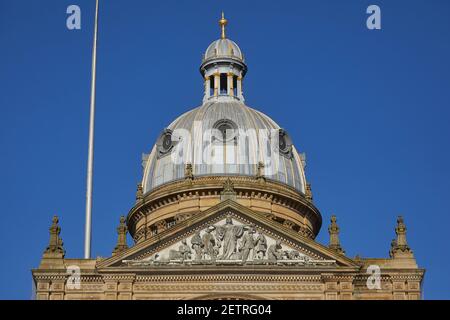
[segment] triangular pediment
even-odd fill
[[[144,241],[115,256],[99,262],[98,267],[142,267],[151,266],[208,264],[221,265],[249,265],[256,264],[314,266],[337,266],[358,267],[352,260],[266,217],[262,214],[258,213],[231,200],[226,200],[203,212],[199,213],[150,239]]]

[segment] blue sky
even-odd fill
[[[325,220],[317,241],[328,242],[327,228],[331,214],[336,214],[341,228],[341,241],[349,256],[387,257],[397,215],[402,214],[408,227],[408,240],[420,266],[427,269],[423,292],[427,299],[450,298],[450,258],[448,254],[450,219],[448,199],[450,194],[450,60],[450,2],[445,0],[391,1],[336,0],[284,1],[187,1],[103,0],[101,11],[98,58],[97,107],[93,221],[93,256],[108,256],[116,243],[116,228],[120,215],[126,215],[133,204],[136,186],[141,176],[141,153],[149,151],[158,135],[175,117],[201,103],[203,88],[198,68],[203,50],[220,35],[217,21],[223,9],[229,22],[227,35],[239,44],[245,55],[249,68],[244,87],[247,104],[269,115],[290,133],[298,149],[307,154],[307,178],[311,182],[315,201]],[[48,241],[48,228],[55,213],[59,215],[67,257],[83,257],[83,240],[92,32],[94,1],[82,0],[0,0],[0,148],[1,249],[0,280],[0,298],[27,299],[31,297],[32,283],[30,269],[37,266]],[[382,30],[369,31],[366,27],[366,7],[378,3],[382,12]],[[69,31],[66,27],[66,7],[71,4],[80,5],[82,13],[81,30]]]

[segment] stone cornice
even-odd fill
[[[226,266],[204,265],[192,265],[188,266],[172,265],[165,265],[161,266],[146,266],[142,267],[130,266],[102,267],[98,269],[98,273],[102,275],[112,275],[124,273],[137,275],[135,277],[146,276],[152,277],[172,275],[173,276],[193,276],[204,277],[205,273],[212,276],[232,275],[245,276],[261,276],[265,275],[282,276],[296,276],[300,275],[308,277],[315,276],[323,277],[323,274],[329,274],[345,276],[352,276],[358,273],[358,269],[353,267],[335,266],[283,266],[282,268],[276,265]]]
[[[134,281],[136,277],[137,276],[133,273],[125,273],[125,275],[122,271],[121,273],[111,274],[102,274],[103,280],[108,281]]]
[[[329,281],[340,281],[353,282],[354,278],[356,277],[357,273],[349,274],[343,274],[332,272],[334,273],[330,273],[324,274],[326,273],[321,274],[321,277],[322,281],[326,282]]]
[[[382,281],[389,281],[387,280],[396,281],[417,281],[421,282],[423,278],[423,274],[414,274],[414,273],[398,275],[399,274],[393,274],[385,273],[380,276]],[[368,274],[359,274],[355,276],[355,282],[365,282],[372,275]],[[411,271],[414,272],[414,270]]]
[[[140,291],[149,292],[197,292],[195,293],[204,292],[218,292],[216,291],[225,292],[245,292],[252,291],[256,292],[261,291],[297,292],[306,291],[311,291],[322,292],[323,288],[323,284],[318,283],[304,284],[298,283],[300,284],[284,283],[280,284],[276,283],[239,283],[195,284],[191,284],[187,285],[182,283],[176,284],[134,284],[134,292],[135,296]]]
[[[68,275],[59,273],[33,273],[34,279],[37,281],[54,281],[58,280],[60,281],[64,281],[67,279]]]
[[[163,282],[178,281],[182,282],[186,281],[199,282],[206,282],[215,281],[220,282],[224,281],[231,282],[239,282],[243,281],[248,282],[264,281],[273,282],[321,282],[321,277],[317,275],[309,275],[311,276],[303,275],[176,275],[156,276],[138,275],[136,278],[136,283],[143,282]]]
[[[237,197],[248,198],[257,198],[268,199],[273,203],[290,208],[295,211],[301,212],[313,225],[313,238],[319,232],[322,222],[322,218],[318,209],[302,194],[293,188],[278,182],[268,179],[262,181],[250,176],[201,176],[191,180],[177,180],[160,186],[145,195],[142,200],[138,201],[128,214],[127,219],[127,224],[132,237],[136,231],[136,223],[158,209],[172,203],[176,203],[181,199],[200,197],[218,196],[223,188],[223,183],[229,178],[232,180]]]

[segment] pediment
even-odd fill
[[[146,257],[129,260],[122,260],[123,264],[134,266],[163,265],[188,265],[197,264],[204,265],[208,264],[223,265],[257,264],[300,265],[334,265],[336,260],[326,260],[298,250],[294,246],[272,236],[268,231],[261,228],[257,225],[250,223],[232,211],[228,211],[226,217],[220,216],[221,220],[217,222],[212,221],[206,227],[188,235],[182,239]]]
[[[344,266],[355,267],[356,265],[352,260],[290,229],[267,218],[262,214],[258,213],[231,200],[225,200],[216,206],[196,215],[153,238],[144,241],[120,254],[100,262],[97,267],[151,267],[180,265],[248,265],[263,264],[283,266],[288,265],[311,266]]]

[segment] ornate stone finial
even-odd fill
[[[266,181],[265,180],[264,171],[265,166],[264,163],[260,161],[261,162],[258,162],[257,168],[256,179],[262,182]]]
[[[235,200],[236,198],[236,193],[234,189],[234,185],[230,178],[227,178],[223,185],[223,190],[221,193],[221,200],[232,199],[230,200]]]
[[[391,246],[390,255],[393,258],[400,256],[412,256],[413,253],[409,246],[408,246],[406,238],[406,226],[405,224],[402,216],[398,216],[397,221],[397,225],[395,230],[397,237],[391,242]]]
[[[312,191],[311,186],[311,184],[310,183],[306,183],[305,194],[306,198],[310,201],[314,200],[313,199]]]
[[[397,222],[397,226],[395,230],[397,235],[397,246],[401,248],[408,247],[406,239],[406,226],[404,223],[403,217],[402,216],[398,216]]]
[[[141,183],[140,182],[137,186],[136,197],[136,202],[138,202],[142,200],[143,200],[143,188]]]
[[[116,247],[114,249],[112,254],[114,255],[128,249],[126,238],[127,231],[126,220],[124,216],[121,216],[119,225],[117,229],[118,239]]]
[[[337,220],[335,215],[331,215],[331,224],[329,228],[328,229],[330,237],[330,239],[329,248],[330,248],[341,254],[345,254],[345,252],[342,248],[340,244],[339,235],[339,228],[337,224]]]
[[[193,172],[193,167],[191,163],[187,163],[185,169],[185,179],[189,180],[193,180],[194,177]]]
[[[228,22],[225,18],[224,16],[224,12],[222,10],[222,16],[220,20],[219,19],[219,24],[221,28],[221,38],[224,39],[226,38],[225,31],[225,26],[226,26]]]
[[[60,229],[58,216],[55,215],[52,220],[52,224],[50,228],[49,229],[50,236],[49,245],[44,252],[44,257],[49,258],[47,257],[54,258],[63,258],[65,254],[65,251],[63,247],[63,242],[59,235],[60,235],[61,227]]]
[[[364,263],[363,259],[362,258],[358,253],[354,258],[353,260],[356,264],[361,265],[365,264]]]
[[[391,243],[391,247],[389,253],[389,255],[392,259],[394,256],[394,252],[396,249],[397,245],[397,241],[396,239],[392,239]]]

